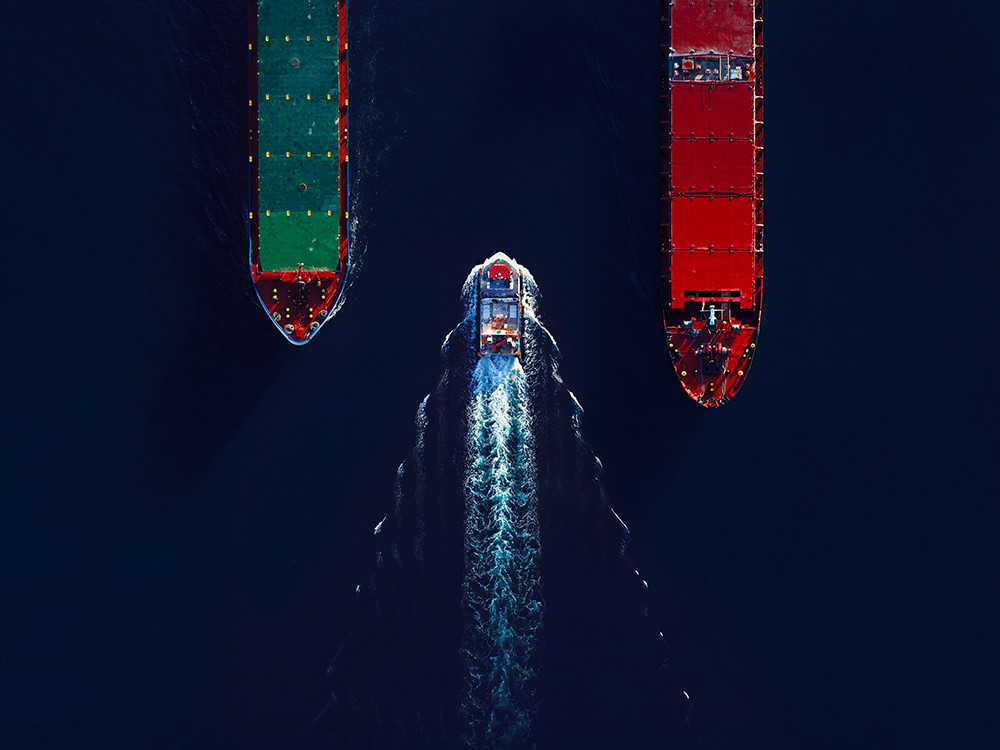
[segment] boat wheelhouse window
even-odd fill
[[[481,322],[483,329],[508,330],[515,330],[519,328],[519,316],[518,303],[505,299],[483,299]]]
[[[708,82],[717,81],[745,81],[751,79],[750,70],[753,58],[725,55],[680,55],[674,54],[669,56],[670,79],[680,81],[703,81]]]
[[[514,278],[509,276],[505,278],[500,277],[496,278],[491,277],[487,279],[486,286],[486,290],[491,293],[500,294],[514,291]]]
[[[517,275],[510,266],[503,262],[497,261],[490,265],[481,275],[481,287],[483,295],[498,296],[517,296]]]

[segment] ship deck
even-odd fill
[[[338,301],[348,271],[347,200],[346,0],[256,0],[250,7],[250,212],[251,270],[260,299],[276,324],[293,343],[304,343],[326,319]]]
[[[339,121],[337,0],[284,0],[258,3],[258,116],[259,126],[258,165],[259,257],[262,271],[294,270],[301,262],[309,269],[336,270],[339,265]]]
[[[763,275],[763,87],[762,0],[739,0],[729,3],[695,0],[677,4],[662,0],[661,193],[661,270],[664,324],[673,365],[686,392],[702,406],[717,407],[729,400],[742,385],[751,362],[760,325]]]

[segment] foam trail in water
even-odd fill
[[[531,719],[534,713],[536,673],[533,659],[542,622],[539,530],[536,492],[534,444],[525,375],[519,361],[513,357],[486,358],[479,360],[472,378],[469,416],[463,592],[464,633],[462,650],[466,670],[467,692],[461,710],[468,727],[463,737],[466,746],[480,748],[530,748]]]

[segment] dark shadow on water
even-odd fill
[[[176,484],[185,484],[196,478],[212,461],[217,453],[241,427],[246,417],[271,384],[287,359],[296,353],[277,331],[265,331],[249,345],[239,346],[239,342],[220,342],[212,339],[201,326],[193,324],[176,344],[163,373],[151,420],[150,433],[157,437],[161,456],[168,468],[167,476]],[[244,307],[247,315],[259,317],[270,327],[263,308],[249,304]]]
[[[183,291],[174,302],[184,318],[159,377],[158,393],[150,414],[150,433],[156,437],[166,481],[184,485],[199,476],[239,428],[290,356],[295,350],[274,327],[258,301],[250,279],[248,263],[248,218],[249,194],[247,104],[248,55],[246,42],[249,4],[237,3],[225,7],[201,8],[192,4],[170,16],[163,29],[165,44],[175,57],[168,83],[178,114],[174,143],[166,144],[179,158],[181,204],[176,221],[181,240],[165,260],[165,272],[172,274]]]

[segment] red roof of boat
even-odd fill
[[[500,262],[495,262],[490,266],[488,274],[490,279],[511,279],[511,269],[507,264]]]

